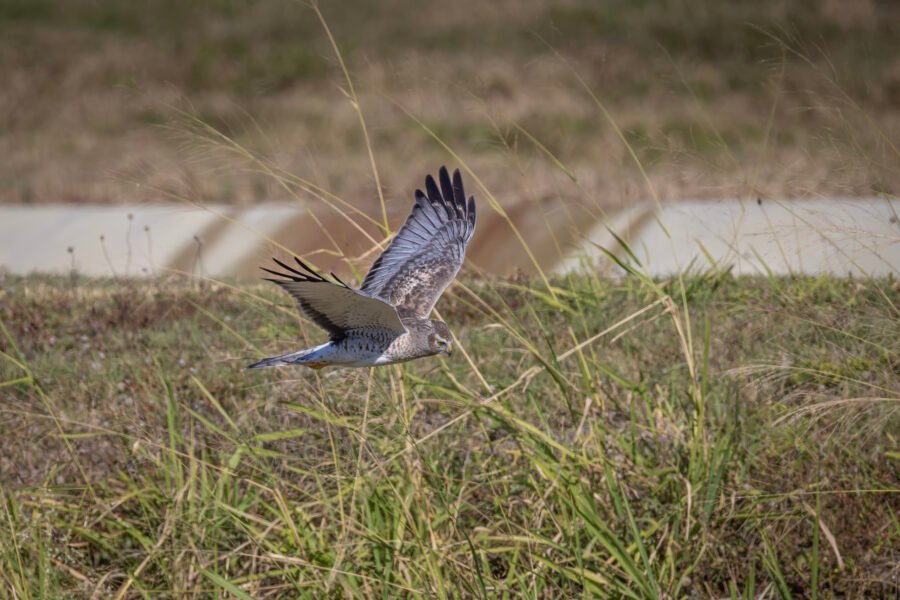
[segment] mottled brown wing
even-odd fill
[[[452,182],[446,168],[442,167],[439,172],[440,189],[430,174],[426,179],[426,193],[416,189],[416,202],[410,215],[389,246],[375,262],[361,286],[362,292],[394,305],[402,318],[410,317],[427,318],[439,297],[453,279],[464,262],[465,250],[475,230],[476,214],[474,198],[469,197],[467,202],[459,170],[454,171]]]
[[[285,271],[281,272],[262,267],[266,271],[279,277],[279,279],[266,278],[282,287],[294,297],[302,313],[317,325],[329,333],[330,338],[334,341],[342,340],[348,331],[373,330],[387,331],[395,335],[401,335],[406,331],[395,308],[389,304],[364,292],[350,288],[341,282],[333,283],[323,278],[295,257],[295,261],[307,272],[301,272],[276,259],[272,259]]]

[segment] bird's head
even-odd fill
[[[450,330],[446,323],[436,320],[431,320],[432,330],[428,338],[430,350],[434,354],[446,353],[448,356],[452,354],[453,340]]]

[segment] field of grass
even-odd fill
[[[764,598],[897,597],[900,591],[900,288],[897,278],[735,278],[719,267],[659,282],[643,276],[623,241],[601,270],[548,279],[533,254],[540,243],[566,254],[565,218],[589,226],[610,209],[650,199],[896,194],[899,186],[900,15],[891,3],[765,0],[746,7],[710,1],[418,3],[405,0],[321,3],[321,13],[302,2],[50,0],[6,0],[0,8],[0,203],[175,200],[196,204],[292,199],[348,224],[346,236],[316,220],[321,236],[342,274],[367,263],[423,176],[443,163],[460,166],[484,216],[472,249],[485,241],[518,249],[534,273],[502,279],[484,275],[470,262],[437,307],[459,340],[455,355],[371,370],[242,370],[251,361],[323,339],[274,286],[244,281],[0,276],[0,598],[570,598]]]
[[[454,2],[345,0],[319,4],[354,81],[389,198],[408,198],[408,190],[448,157],[409,115],[415,116],[468,158],[505,205],[574,198],[612,208],[646,198],[643,179],[610,123],[575,75],[600,99],[644,163],[649,177],[664,199],[894,194],[900,187],[892,143],[900,127],[900,9],[892,2],[762,0],[748,5],[701,0]],[[318,16],[306,2],[290,0],[144,0],[3,0],[0,11],[0,203],[95,202],[117,203],[156,200],[172,190],[195,201],[247,204],[287,198],[282,187],[251,166],[220,160],[180,136],[179,110],[195,114],[277,166],[304,177],[370,211],[378,200],[365,141],[339,62]],[[576,188],[543,156],[546,149],[568,166],[580,184]]]
[[[897,280],[735,279],[721,272],[656,284],[633,275],[617,281],[581,275],[552,281],[463,279],[437,307],[454,329],[461,349],[450,360],[432,359],[376,370],[245,372],[242,365],[321,337],[273,286],[248,283],[4,277],[0,286],[0,598],[590,597],[637,598],[893,597],[900,593],[900,285]]]

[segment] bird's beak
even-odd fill
[[[451,357],[453,353],[453,345],[451,344],[449,344],[446,349],[445,351],[448,357]]]

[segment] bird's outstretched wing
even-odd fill
[[[295,261],[305,272],[300,271],[276,259],[272,259],[285,271],[281,272],[262,267],[267,272],[280,278],[265,278],[279,285],[293,296],[303,314],[317,325],[328,332],[333,342],[343,339],[349,330],[385,330],[397,335],[405,333],[406,329],[403,325],[395,308],[382,300],[371,296],[364,292],[352,289],[338,279],[338,283],[334,283],[323,278],[295,256]]]
[[[430,174],[426,179],[426,193],[416,189],[416,201],[411,214],[388,247],[375,262],[361,286],[362,292],[394,305],[401,317],[427,318],[442,293],[462,266],[467,245],[475,230],[476,215],[474,197],[466,198],[460,173],[456,170],[451,181],[446,168],[442,167],[439,172],[440,189]]]

